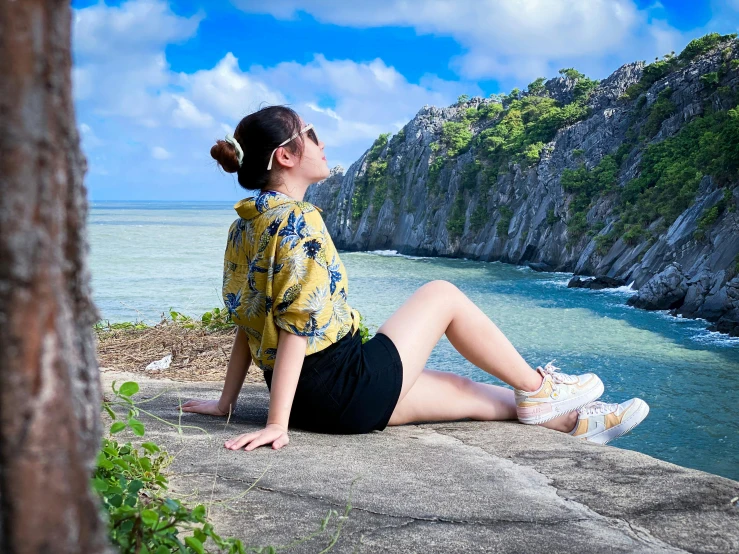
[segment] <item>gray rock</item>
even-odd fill
[[[617,288],[626,285],[625,279],[616,279],[606,276],[599,276],[588,279],[582,279],[578,276],[574,276],[568,283],[567,288],[584,288],[596,290],[607,288]]]
[[[628,299],[627,304],[638,308],[650,310],[664,310],[676,308],[682,304],[688,289],[687,281],[680,265],[673,262],[661,272],[653,277],[646,285],[639,289],[638,293]]]
[[[588,224],[603,224],[597,235],[587,234],[573,242],[566,229],[571,196],[563,190],[560,180],[564,169],[596,166],[606,155],[615,153],[626,139],[628,130],[638,135],[648,120],[649,108],[668,86],[676,112],[664,122],[651,144],[675,135],[686,123],[703,114],[705,108],[726,109],[726,99],[702,81],[700,76],[721,70],[721,85],[739,93],[739,69],[726,69],[725,56],[732,60],[739,59],[739,40],[727,41],[652,84],[640,99],[628,100],[622,94],[643,76],[643,62],[627,63],[597,85],[588,100],[591,113],[587,118],[558,131],[550,143],[544,145],[538,162],[526,167],[511,162],[489,183],[479,174],[474,187],[464,187],[466,170],[479,156],[475,147],[449,160],[444,150],[432,152],[432,144],[439,143],[444,122],[459,121],[467,109],[489,104],[494,100],[477,98],[445,108],[425,106],[384,149],[388,182],[399,190],[395,203],[387,193],[381,206],[373,206],[374,196],[369,197],[370,206],[356,221],[352,216],[352,202],[357,183],[368,173],[367,152],[344,172],[338,172],[307,190],[306,199],[324,208],[324,219],[337,247],[346,250],[394,249],[404,254],[457,257],[528,265],[532,268],[619,279],[640,291],[672,262],[681,264],[686,282],[685,301],[675,310],[684,317],[703,318],[732,333],[734,307],[727,288],[739,255],[739,188],[735,182],[721,187],[708,176],[702,179],[695,201],[662,233],[662,218],[650,224],[648,231],[655,236],[635,242],[618,237],[605,253],[597,249],[596,238],[611,232],[618,217],[611,197],[603,196],[593,203],[586,216]],[[625,154],[618,177],[622,187],[639,175],[644,144]],[[575,81],[562,76],[546,81],[544,94],[565,103],[573,98]],[[727,185],[731,192],[730,205],[700,238],[699,223],[702,215],[722,201]],[[650,297],[649,305],[674,306],[677,301],[670,287],[652,287],[641,295]],[[452,216],[457,196],[462,195],[464,228],[460,236],[451,236],[446,224]],[[428,169],[437,159],[446,160],[434,184]],[[483,118],[470,126],[473,136],[483,132],[492,122]],[[482,225],[471,224],[482,212]],[[667,298],[654,297],[663,291]],[[488,188],[487,198],[480,192]]]
[[[553,271],[552,266],[543,262],[531,262],[526,265],[532,269],[538,272],[549,272]]]
[[[312,538],[295,545],[291,552],[317,553],[329,545],[348,504],[352,504],[331,552],[545,552],[556,553],[626,552],[736,552],[739,548],[739,511],[730,501],[739,495],[739,482],[684,468],[631,451],[587,443],[556,431],[510,422],[448,422],[399,426],[364,435],[325,435],[290,429],[290,444],[277,451],[265,446],[249,452],[225,450],[222,443],[238,434],[260,430],[266,422],[270,395],[265,385],[246,384],[231,420],[183,413],[184,434],[177,434],[178,404],[189,398],[219,398],[221,383],[181,383],[143,378],[135,373],[147,409],[166,423],[147,418],[145,440],[154,441],[175,456],[170,469],[171,490],[191,506],[201,502],[209,504],[209,517],[221,535],[239,537],[248,545],[286,545],[314,534]],[[103,375],[104,391],[114,378],[120,382],[133,376],[106,371]],[[315,533],[331,509],[335,511],[324,532]]]

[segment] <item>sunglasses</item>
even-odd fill
[[[319,141],[315,132],[313,128],[313,124],[309,124],[301,130],[293,135],[289,138],[277,146],[272,152],[270,156],[269,161],[267,168],[268,171],[271,170],[273,157],[277,149],[287,144],[296,138],[301,134],[304,133],[317,145],[319,145]]]

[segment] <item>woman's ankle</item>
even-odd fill
[[[572,411],[542,424],[540,425],[544,427],[562,432],[569,433],[573,431],[577,425],[578,415],[578,411]]]
[[[525,381],[519,389],[529,393],[537,391],[541,386],[543,382],[543,376],[539,372],[533,370],[527,373]]]

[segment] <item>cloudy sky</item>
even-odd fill
[[[288,104],[316,127],[330,165],[350,166],[381,132],[396,132],[425,105],[451,105],[460,94],[485,96],[524,87],[538,76],[553,77],[561,67],[574,67],[594,78],[604,78],[625,62],[651,60],[672,50],[679,51],[691,40],[708,32],[733,33],[739,28],[739,0],[689,0],[653,2],[644,0],[293,0],[168,0],[86,1],[74,1],[74,88],[78,122],[89,167],[86,180],[92,202],[110,200],[236,200],[246,195],[233,176],[218,171],[208,152],[215,140],[232,131],[240,118],[266,104]]]

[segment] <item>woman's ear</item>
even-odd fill
[[[296,156],[292,155],[286,148],[280,146],[275,153],[275,158],[277,162],[282,166],[287,168],[292,167],[296,164]]]

